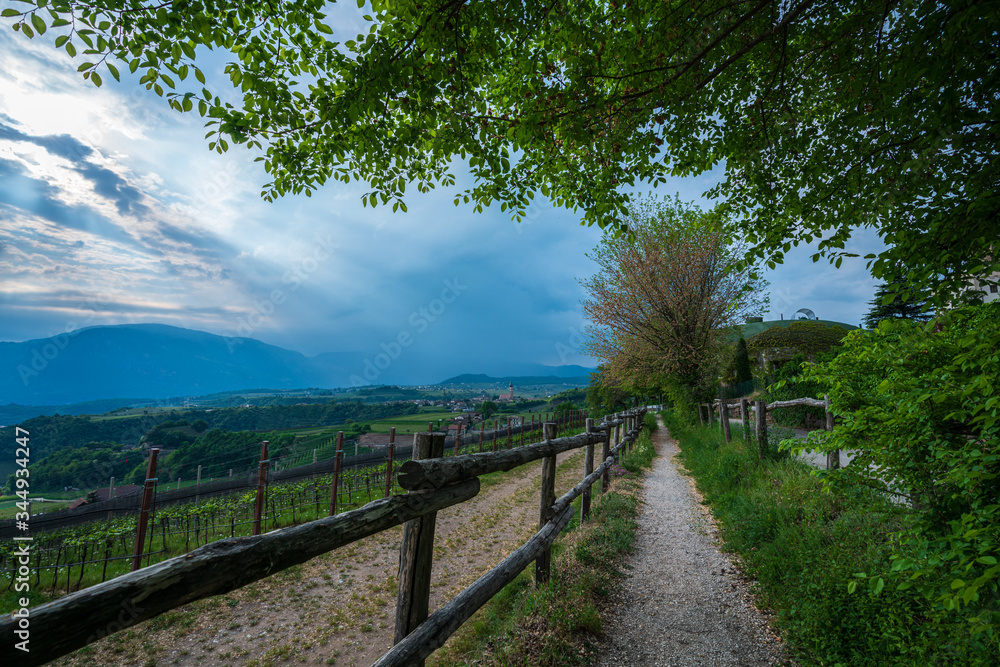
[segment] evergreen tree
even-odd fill
[[[742,335],[738,340],[735,356],[735,379],[736,383],[740,383],[747,382],[752,380],[752,376],[747,349],[746,341]]]
[[[866,328],[871,329],[876,328],[883,319],[892,318],[900,318],[918,321],[928,321],[933,315],[933,311],[925,299],[911,293],[906,293],[907,284],[904,278],[897,278],[878,286],[873,300],[869,302],[870,309],[863,319]]]

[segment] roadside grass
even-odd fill
[[[596,484],[590,517],[586,523],[579,524],[579,498],[575,504],[575,518],[552,546],[553,561],[550,581],[536,589],[534,583],[534,568],[530,566],[473,616],[427,663],[432,667],[451,665],[565,665],[586,664],[593,658],[602,629],[600,606],[626,568],[625,558],[633,551],[642,486],[641,472],[651,465],[655,452],[647,430],[641,435],[632,451],[613,470],[611,487],[607,493],[600,494],[600,481]],[[648,414],[646,424],[656,426],[655,416]]]
[[[754,587],[761,603],[777,612],[776,622],[801,665],[980,665],[1000,663],[972,644],[970,631],[959,623],[943,624],[931,622],[930,603],[911,591],[859,589],[852,593],[847,590],[856,573],[885,572],[890,566],[889,556],[900,547],[892,543],[891,534],[906,521],[906,508],[890,502],[884,493],[861,487],[826,488],[809,464],[789,457],[759,461],[755,448],[745,447],[740,430],[734,430],[732,442],[726,444],[719,430],[680,424],[667,413],[664,420],[679,443],[682,460],[718,521],[726,550],[737,553],[744,572],[756,580]]]

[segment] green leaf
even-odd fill
[[[44,20],[37,13],[33,13],[31,19],[32,24],[37,31],[39,35],[45,34],[46,29],[46,25]]]
[[[22,12],[10,8],[8,8],[1,11],[0,16],[7,17],[20,16]]]
[[[106,65],[109,71],[112,75],[116,81],[120,81],[119,71],[114,65],[107,61]]]

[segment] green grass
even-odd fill
[[[64,502],[32,502],[31,509],[32,514],[47,513],[63,509],[69,506],[70,501]],[[0,519],[7,519],[14,518],[16,514],[19,510],[16,505],[17,500],[9,500],[7,501],[0,501]]]
[[[756,453],[744,446],[739,430],[728,445],[717,429],[678,424],[667,418],[673,434],[679,441],[682,459],[720,525],[726,549],[738,553],[745,572],[754,579],[761,603],[777,612],[777,624],[801,665],[998,665],[996,647],[977,646],[959,620],[952,623],[931,622],[928,602],[913,592],[884,589],[877,595],[865,585],[850,593],[847,586],[858,572],[875,573],[889,569],[889,555],[900,546],[892,544],[891,533],[906,520],[906,510],[871,489],[852,487],[825,488],[815,470],[802,461],[787,458],[759,461]]]
[[[593,658],[603,626],[599,607],[623,572],[624,557],[633,550],[642,486],[640,471],[650,466],[655,454],[647,432],[643,434],[633,452],[623,458],[622,467],[607,493],[599,494],[600,482],[596,483],[591,515],[585,523],[579,524],[579,498],[575,504],[574,520],[552,546],[553,561],[551,580],[537,589],[534,585],[534,568],[530,566],[465,623],[447,644],[427,661],[431,667],[450,665],[493,665],[516,666],[588,664]]]

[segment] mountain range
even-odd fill
[[[348,387],[363,384],[364,359],[353,353],[326,353],[311,357],[251,338],[231,338],[200,331],[159,324],[129,324],[89,327],[47,338],[17,342],[0,342],[0,402],[27,405],[59,405],[119,397],[165,398],[261,388],[276,389]],[[540,364],[516,363],[503,374],[522,376],[583,377],[592,370],[576,366],[548,366]],[[379,377],[380,383],[433,384],[435,379]]]

